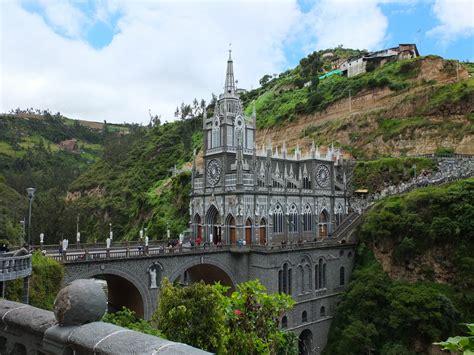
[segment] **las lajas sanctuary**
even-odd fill
[[[190,222],[194,238],[213,243],[232,244],[240,243],[255,244],[293,243],[326,239],[348,212],[344,167],[341,151],[331,148],[323,155],[313,146],[304,155],[298,146],[291,155],[284,144],[280,150],[269,144],[261,149],[256,148],[256,113],[254,108],[251,118],[245,115],[235,84],[232,59],[229,51],[224,92],[220,95],[216,104],[213,117],[203,116],[204,145],[203,150],[204,162],[202,170],[198,169],[194,161],[192,172],[192,187],[190,207]]]

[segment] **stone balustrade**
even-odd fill
[[[2,324],[0,328],[0,354],[10,355],[29,354],[51,355],[56,354],[181,354],[209,354],[185,344],[173,342],[157,337],[138,332],[100,321],[106,306],[106,298],[98,283],[91,280],[78,280],[61,290],[55,302],[55,313],[23,304],[1,299],[0,304],[0,316]],[[103,296],[97,298],[101,291]]]
[[[19,256],[11,256],[3,254],[4,255],[0,255],[0,282],[8,281],[20,278],[24,278],[29,276],[32,272],[32,264],[31,259],[32,255],[31,254]]]

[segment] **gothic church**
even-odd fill
[[[330,237],[334,229],[348,212],[344,166],[344,162],[340,151],[330,147],[323,155],[313,144],[305,154],[297,146],[290,155],[285,144],[279,149],[269,144],[261,149],[256,148],[256,115],[255,106],[250,117],[244,114],[242,104],[235,86],[232,57],[229,50],[224,92],[220,95],[215,107],[213,117],[209,117],[205,114],[203,120],[203,169],[198,169],[194,160],[192,172],[192,186],[190,208],[190,221],[193,237],[210,243],[235,244],[240,243],[269,245],[277,243],[297,243],[320,240]]]

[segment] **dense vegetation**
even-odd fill
[[[113,154],[110,159],[105,158],[95,163],[70,186],[70,190],[80,198],[71,197],[71,205],[84,213],[81,231],[88,241],[105,239],[111,222],[117,239],[128,239],[137,238],[140,228],[147,227],[151,239],[165,238],[167,227],[175,237],[187,227],[187,212],[189,201],[190,175],[184,172],[170,179],[174,167],[180,168],[192,159],[192,150],[200,148],[201,136],[200,129],[202,125],[199,117],[165,124],[138,133],[132,144],[127,147],[120,159],[114,159],[118,154]]]
[[[42,309],[51,310],[53,309],[54,300],[61,287],[64,271],[63,266],[53,259],[48,257],[43,256],[40,252],[34,252],[32,258],[32,274],[30,279],[29,304]],[[8,281],[6,285],[6,298],[13,301],[22,302],[23,279],[17,279],[12,281]]]
[[[80,176],[93,162],[98,160],[110,150],[122,136],[129,137],[127,133],[134,125],[121,126],[117,125],[100,124],[100,129],[87,127],[77,121],[68,119],[58,114],[52,115],[47,111],[34,113],[30,110],[25,111],[17,110],[17,112],[0,116],[0,201],[5,202],[0,208],[0,238],[5,238],[12,244],[19,244],[22,236],[22,229],[19,222],[27,216],[27,199],[25,189],[29,187],[36,187],[36,192],[33,204],[32,235],[34,241],[38,242],[39,233],[45,233],[47,242],[57,241],[67,235],[74,235],[75,223],[78,211],[66,203],[64,197],[71,182]],[[61,148],[60,143],[65,140],[73,138],[77,140],[77,149],[70,150]]]
[[[307,114],[324,110],[331,104],[350,95],[354,96],[365,89],[371,89],[379,87],[387,87],[394,91],[399,91],[410,87],[414,85],[413,79],[417,77],[421,69],[421,62],[424,57],[400,61],[392,62],[363,74],[348,78],[348,77],[335,75],[318,81],[324,63],[317,51],[306,58],[302,59],[299,66],[282,74],[270,81],[260,88],[252,91],[243,96],[244,103],[249,103],[255,99],[257,114],[257,124],[260,129],[277,125],[282,125],[295,119],[299,114]],[[251,112],[251,104],[247,108],[247,113]],[[306,87],[304,83],[312,83]]]
[[[427,188],[388,198],[376,205],[366,216],[357,236],[360,243],[357,253],[357,263],[349,289],[345,294],[338,308],[337,315],[331,329],[326,353],[352,353],[363,354],[373,350],[385,354],[407,354],[426,349],[433,341],[443,339],[459,330],[459,323],[472,320],[474,307],[474,279],[472,273],[474,262],[472,255],[474,248],[474,179],[467,179],[446,186]],[[392,269],[411,276],[410,281],[391,279],[383,270],[372,251],[387,249]]]
[[[278,320],[282,314],[290,309],[294,302],[289,295],[281,294],[268,295],[265,288],[257,281],[249,281],[237,286],[237,290],[229,296],[227,295],[228,288],[219,284],[207,285],[202,282],[185,287],[173,285],[165,278],[161,285],[158,308],[150,322],[137,319],[133,313],[126,309],[114,314],[107,314],[103,320],[150,334],[163,336],[170,340],[181,342],[209,351],[221,354],[279,354],[292,355],[297,353],[296,339],[293,333],[287,333],[279,329]]]

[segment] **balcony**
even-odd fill
[[[12,256],[4,255],[0,256],[0,282],[8,281],[29,276],[32,272],[32,264],[31,260],[32,256],[30,253],[29,255],[17,256]]]

